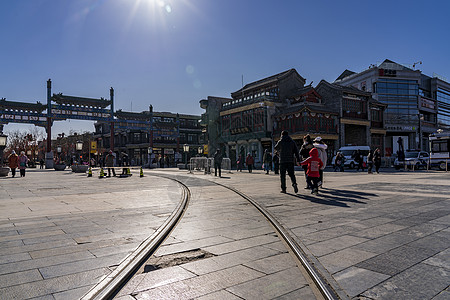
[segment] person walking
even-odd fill
[[[274,173],[278,175],[279,173],[279,156],[277,151],[275,151],[274,154],[273,158],[274,168]]]
[[[327,164],[327,151],[326,151],[328,147],[323,141],[321,137],[319,136],[320,137],[316,137],[314,141],[314,147],[318,149],[319,157],[320,158],[322,162],[322,166],[319,170],[319,179],[318,186],[321,187],[323,183],[323,172]]]
[[[214,163],[215,175],[216,177],[218,172],[219,173],[219,177],[221,177],[221,167],[223,159],[223,157],[221,153],[220,149],[217,149],[214,155]]]
[[[379,148],[376,148],[376,149],[373,155],[373,162],[375,166],[375,170],[379,175],[379,171],[381,164],[381,152]]]
[[[239,155],[237,162],[237,171],[243,172],[242,171],[244,164],[244,160],[242,155]]]
[[[266,171],[266,174],[269,174],[270,169],[271,171],[272,160],[272,156],[268,149],[265,149],[263,159],[264,170]]]
[[[40,162],[40,169],[43,169],[44,165],[44,161],[41,157]]]
[[[318,194],[318,184],[320,177],[320,170],[323,165],[322,161],[319,157],[319,153],[318,148],[314,148],[310,150],[310,154],[309,158],[301,162],[301,165],[307,166],[307,177],[308,183],[311,187],[312,189],[311,194]]]
[[[246,158],[246,164],[248,168],[249,173],[252,173],[254,161],[254,158],[253,157],[249,152]]]
[[[291,180],[292,185],[296,194],[298,190],[294,169],[295,159],[297,159],[297,164],[300,160],[300,158],[297,146],[296,144],[289,135],[287,131],[283,130],[281,134],[281,139],[277,143],[274,148],[278,150],[280,157],[280,173],[281,189],[281,193],[286,193],[286,172],[287,172]]]
[[[335,157],[334,170],[335,172],[339,170],[340,172],[344,172],[344,164],[345,158],[342,154],[341,152],[337,152],[336,156]]]
[[[368,174],[372,174],[373,162],[373,154],[372,150],[369,150],[367,157],[367,164],[368,170]]]
[[[357,164],[357,170],[355,171],[359,171],[360,168],[363,172],[364,170],[363,161],[363,157],[359,149],[358,149],[353,153],[352,157]]]
[[[108,177],[111,177],[111,169],[114,177],[116,176],[114,166],[114,157],[113,152],[111,149],[107,155],[106,154],[105,160],[105,164],[108,169]]]
[[[128,175],[129,159],[128,154],[124,152],[122,152],[121,155],[122,156],[121,163],[123,168],[122,169],[122,175]]]
[[[16,169],[19,165],[18,156],[14,150],[13,149],[11,153],[8,157],[8,164],[11,170],[12,177],[15,177]]]
[[[309,153],[312,148],[314,147],[313,144],[312,140],[309,134],[308,134],[303,137],[303,143],[300,149],[300,156],[302,161],[305,160],[309,157]],[[307,181],[307,166],[302,166],[304,170],[305,178],[306,183]],[[307,184],[305,188],[306,189],[310,189],[310,186]]]
[[[18,158],[18,163],[19,163],[18,167],[20,171],[20,175],[21,177],[25,177],[25,172],[27,165],[27,164],[29,160],[27,156],[26,156],[24,151],[21,151],[21,153],[19,157]]]

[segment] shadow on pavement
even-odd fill
[[[363,199],[367,199],[367,197],[376,197],[379,195],[372,193],[362,192],[358,191],[346,190],[323,188],[321,190],[320,188],[320,193],[331,194],[336,196]]]
[[[363,193],[359,192],[347,191],[327,190],[321,189],[317,196],[304,195],[298,194],[289,194],[298,198],[303,199],[309,200],[311,202],[320,204],[327,205],[342,207],[350,207],[346,202],[361,204],[367,204],[359,199],[368,199],[359,194],[369,195],[373,194]]]

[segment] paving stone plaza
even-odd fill
[[[301,187],[304,176],[300,171],[295,172],[301,188],[297,195],[288,184],[288,194],[281,194],[279,177],[273,174],[265,175],[263,171],[223,173],[221,178],[197,172],[190,174],[185,170],[171,169],[144,170],[145,176],[140,179],[138,172],[128,178],[97,178],[65,171],[29,169],[25,178],[0,177],[0,299],[79,299],[115,267],[147,237],[153,234],[169,216],[180,201],[181,187],[169,178],[176,178],[190,188],[192,196],[187,211],[173,232],[149,261],[115,298],[120,300],[143,299],[316,299],[317,295],[283,243],[263,216],[243,198],[214,182],[235,188],[251,197],[269,211],[288,231],[333,288],[339,288],[343,299],[450,299],[449,285],[450,259],[450,173],[435,171],[397,171],[382,169],[380,175],[351,171],[342,173],[326,172],[324,186],[316,197]]]

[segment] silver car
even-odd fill
[[[428,153],[424,151],[412,150],[406,150],[405,153],[405,158],[403,161],[396,158],[394,162],[394,166],[397,170],[405,167],[417,169],[422,168],[426,169],[429,159],[429,155]]]

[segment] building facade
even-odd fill
[[[178,163],[184,162],[185,159],[199,154],[200,143],[202,131],[200,125],[200,116],[180,114],[168,112],[153,112],[151,107],[150,110],[138,113],[119,110],[115,112],[114,143],[115,147],[114,151],[118,154],[126,153],[129,157],[129,161],[135,165],[145,165],[158,162],[161,157],[166,157],[170,167],[174,166]],[[94,138],[97,142],[98,151],[102,156],[109,150],[108,145],[110,145],[111,131],[109,122],[95,122],[95,129]],[[184,145],[189,145],[188,153],[184,153]]]
[[[212,97],[200,101],[201,107],[207,111],[202,117],[204,122],[209,125],[204,129],[208,132],[209,144],[217,148],[221,148],[234,165],[240,155],[244,157],[249,153],[255,158],[255,165],[261,165],[264,151],[267,148],[272,153],[274,144],[278,141],[282,130],[287,130],[300,147],[303,142],[303,135],[310,134],[313,138],[320,135],[329,146],[332,154],[338,137],[338,124],[337,113],[326,107],[322,102],[321,97],[312,86],[305,86],[306,80],[293,69],[247,84],[238,91],[231,93],[232,99]]]
[[[276,112],[278,107],[284,106],[286,99],[294,95],[297,90],[303,88],[306,80],[293,69],[286,71],[249,84],[231,94],[232,98],[230,101],[223,103],[219,114],[220,118],[220,146],[224,148],[226,154],[234,164],[241,154],[244,158],[249,152],[255,159],[255,164],[262,164],[264,149],[270,149],[272,152],[274,124],[273,116]]]
[[[213,154],[219,148],[220,144],[224,144],[225,141],[221,139],[220,112],[223,104],[232,101],[232,99],[228,98],[208,96],[207,99],[200,100],[200,107],[206,111],[201,115],[201,120],[200,124],[202,128],[202,133],[200,142],[204,147],[203,153],[206,155]]]
[[[335,151],[338,138],[338,115],[336,111],[324,104],[320,95],[311,85],[298,90],[293,96],[288,98],[285,105],[278,107],[276,112],[273,117],[274,119],[274,140],[276,141],[280,138],[282,130],[287,130],[299,147],[303,144],[303,138],[306,134],[310,135],[312,139],[319,136],[323,139],[321,140],[329,146],[327,152],[330,159]]]
[[[398,141],[401,136],[404,149],[420,149],[429,151],[428,136],[439,128],[445,129],[450,127],[450,84],[441,78],[425,76],[420,70],[415,70],[414,67],[405,66],[386,59],[381,65],[373,65],[368,69],[359,73],[346,70],[338,78],[335,83],[342,85],[349,86],[372,93],[373,98],[387,105],[384,116],[385,120],[386,135],[384,148],[386,157],[396,154],[399,148]]]
[[[384,120],[383,116],[386,105],[372,98],[372,94],[350,86],[345,86],[329,83],[323,79],[316,87],[317,92],[321,95],[323,104],[338,114],[339,122],[339,137],[336,145],[336,149],[348,145],[369,146],[372,148],[380,148],[383,152],[386,132],[384,128]]]

